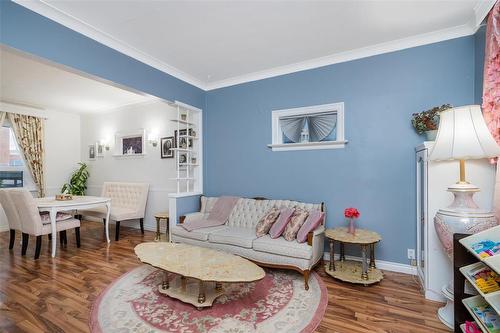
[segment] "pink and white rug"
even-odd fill
[[[207,332],[211,333],[228,332],[236,333],[257,332],[313,332],[319,324],[324,315],[328,300],[326,287],[319,276],[313,272],[310,278],[308,291],[304,290],[303,276],[293,271],[275,270],[266,270],[266,276],[263,280],[253,283],[224,284],[225,294],[219,297],[211,308],[201,310],[159,293],[157,288],[162,279],[161,271],[147,265],[142,265],[118,278],[97,298],[92,308],[90,322],[91,333],[124,332],[181,332],[188,333]]]

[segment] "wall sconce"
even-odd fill
[[[158,135],[156,131],[152,131],[148,136],[148,141],[153,147],[157,147],[158,143]]]
[[[109,140],[105,139],[101,139],[99,143],[104,146],[106,151],[109,151],[110,149]]]

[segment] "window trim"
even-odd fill
[[[272,143],[267,146],[274,151],[306,150],[327,149],[333,149],[344,148],[346,143],[344,129],[344,105],[343,101],[338,103],[335,103],[288,109],[278,110],[272,111]],[[280,124],[280,118],[287,116],[291,116],[312,114],[322,112],[330,112],[334,110],[337,114],[336,135],[336,140],[332,141],[309,142],[305,143],[283,143],[283,135]]]

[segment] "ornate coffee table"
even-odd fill
[[[325,266],[325,271],[333,277],[343,281],[367,285],[381,281],[383,278],[383,274],[375,265],[375,244],[381,240],[381,236],[377,233],[369,230],[361,229],[356,229],[355,234],[350,234],[344,226],[339,228],[325,230],[325,235],[330,244],[330,261]],[[345,253],[344,244],[356,244],[361,246],[362,254],[362,261],[345,260]],[[334,241],[340,242],[340,257],[338,262],[334,262]],[[370,250],[370,255],[369,264],[367,257],[368,247]]]
[[[265,271],[257,265],[246,259],[228,253],[186,244],[159,242],[148,242],[140,244],[135,247],[135,253],[142,262],[164,271],[163,281],[159,288],[160,293],[193,305],[199,309],[212,306],[215,299],[224,293],[222,283],[252,282],[264,279]],[[175,275],[171,280],[169,276],[170,273]]]

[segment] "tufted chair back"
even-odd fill
[[[321,210],[321,204],[313,204],[287,200],[259,200],[243,198],[240,198],[230,214],[227,225],[235,227],[255,228],[259,220],[264,216],[267,211],[273,207],[283,208],[284,207],[291,207],[302,208],[308,210],[316,209]]]
[[[16,191],[13,189],[2,189],[0,192],[0,204],[3,208],[7,218],[9,226],[9,229],[17,230],[22,232],[22,227],[20,218],[16,208],[8,192]]]
[[[138,214],[144,216],[147,200],[149,188],[149,184],[145,183],[133,183],[111,182],[104,182],[102,192],[102,196],[111,198],[111,203],[112,207],[116,207],[132,209]]]
[[[22,232],[32,235],[37,236],[42,234],[42,226],[43,226],[39,211],[36,203],[32,195],[29,191],[25,190],[11,190],[8,194],[12,200],[19,215],[20,220],[22,224]]]

